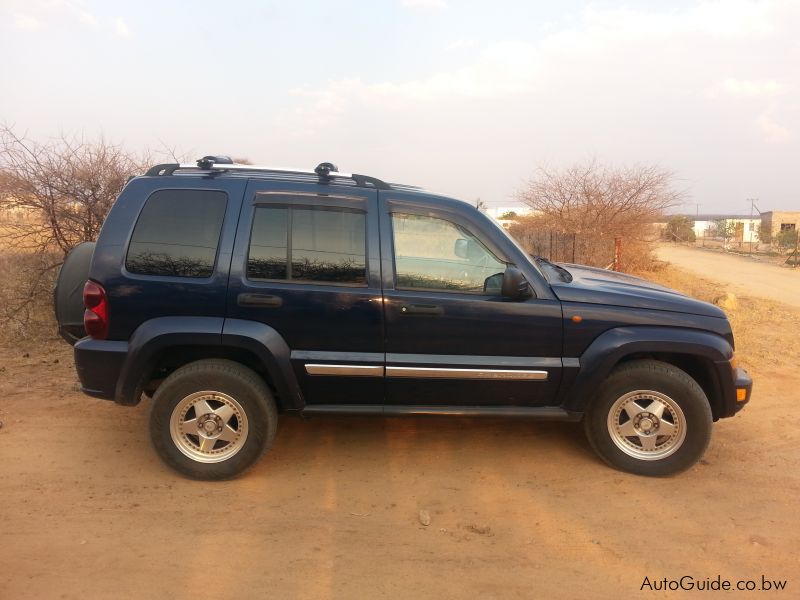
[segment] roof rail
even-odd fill
[[[371,176],[339,172],[337,167],[333,163],[325,162],[321,163],[313,170],[236,164],[229,158],[225,156],[205,156],[194,164],[165,163],[156,165],[147,170],[145,176],[167,176],[172,175],[177,171],[197,172],[210,174],[235,171],[242,172],[279,173],[311,175],[317,175],[322,182],[328,182],[336,178],[352,179],[358,187],[372,187],[385,190],[392,189],[390,184]]]

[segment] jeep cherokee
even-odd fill
[[[186,476],[201,479],[227,479],[250,467],[273,442],[279,414],[486,415],[583,422],[591,446],[604,461],[617,468],[642,475],[666,475],[688,468],[701,457],[710,440],[712,422],[736,414],[750,399],[752,381],[736,364],[731,326],[721,309],[635,277],[599,269],[532,258],[487,216],[465,202],[362,175],[341,173],[329,162],[309,171],[234,164],[226,157],[204,157],[195,165],[161,164],[127,183],[106,219],[97,242],[79,246],[64,263],[55,293],[60,332],[74,344],[75,363],[84,393],[130,406],[148,398],[150,435],[156,451],[167,464]]]

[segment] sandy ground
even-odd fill
[[[252,470],[236,481],[214,484],[186,481],[163,467],[146,440],[146,407],[125,408],[80,395],[66,344],[18,345],[0,350],[0,599],[59,598],[515,598],[628,597],[638,593],[644,579],[680,578],[789,579],[788,590],[777,597],[796,597],[800,579],[798,500],[800,496],[800,434],[797,427],[800,381],[794,354],[761,355],[796,336],[799,313],[747,303],[742,313],[765,315],[747,362],[756,381],[754,400],[739,416],[716,423],[713,441],[703,461],[685,474],[667,479],[645,479],[610,470],[590,453],[579,425],[454,418],[319,418],[308,421],[282,418],[274,449]],[[419,510],[431,513],[430,526],[419,523]],[[775,324],[794,318],[786,332]]]
[[[794,269],[758,261],[742,256],[713,251],[692,248],[684,246],[663,244],[657,248],[657,257],[700,276],[713,279],[725,285],[727,290],[737,294],[761,297],[785,303],[800,309],[800,268]]]

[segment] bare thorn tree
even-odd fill
[[[608,247],[608,241],[616,237],[624,237],[626,246],[648,244],[656,239],[651,225],[660,219],[667,210],[682,203],[684,193],[674,188],[674,173],[657,166],[643,165],[616,168],[604,165],[594,160],[561,169],[539,168],[536,174],[517,194],[518,199],[532,208],[537,226],[542,226],[561,234],[570,234],[583,243],[591,255],[591,247]]]
[[[135,156],[102,138],[95,140],[64,136],[42,143],[30,140],[24,135],[17,134],[11,126],[1,125],[0,133],[0,272],[5,284],[0,293],[0,321],[14,327],[4,327],[4,332],[10,329],[23,336],[51,327],[49,299],[54,274],[68,252],[79,243],[96,239],[106,215],[130,176],[140,173],[149,161],[146,156]]]
[[[80,137],[61,137],[45,143],[39,143],[17,134],[10,126],[0,126],[0,208],[15,212],[23,217],[5,227],[6,245],[22,250],[44,253],[58,252],[63,258],[76,244],[95,239],[108,211],[130,176],[141,173],[147,161],[146,157],[137,157],[102,138],[90,141]]]
[[[657,166],[648,165],[619,168],[607,167],[593,160],[587,163],[575,165],[562,170],[539,169],[536,176],[518,193],[518,198],[564,232],[591,233],[601,236],[612,236],[622,235],[639,237],[644,226],[652,223],[663,216],[666,210],[682,203],[683,193],[674,189],[674,173]]]

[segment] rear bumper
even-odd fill
[[[86,337],[78,341],[74,347],[74,357],[76,369],[81,385],[81,391],[90,396],[110,400],[115,400],[117,384],[128,354],[128,342],[99,340]]]

